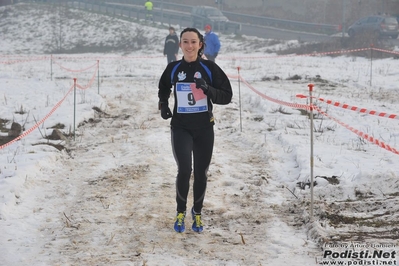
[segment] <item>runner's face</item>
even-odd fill
[[[194,32],[184,32],[181,38],[180,45],[180,47],[182,51],[184,56],[184,60],[188,62],[191,62],[196,60],[198,56],[198,52],[199,50],[202,46],[202,42],[200,42],[198,35]]]

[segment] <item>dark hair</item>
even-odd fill
[[[201,57],[203,54],[205,44],[203,35],[195,28],[186,28],[181,32],[180,37],[180,41],[182,37],[182,35],[186,32],[193,32],[197,33],[199,40],[203,44],[201,48],[200,48],[198,52],[198,56]]]
[[[169,30],[171,30],[175,31],[175,28],[171,26],[170,25]]]

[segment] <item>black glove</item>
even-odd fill
[[[159,108],[161,111],[161,117],[166,120],[172,117],[172,113],[169,107],[168,106],[168,102],[159,102]]]
[[[205,81],[204,79],[200,78],[199,79],[195,79],[196,86],[197,87],[195,88],[202,89],[205,94],[207,94],[208,93],[209,87]]]

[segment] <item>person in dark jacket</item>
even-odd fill
[[[174,227],[175,231],[181,233],[185,231],[185,221],[188,194],[192,169],[192,157],[194,168],[193,197],[193,206],[190,211],[193,219],[192,229],[196,232],[203,232],[203,225],[201,216],[207,183],[207,172],[210,165],[214,143],[214,117],[212,112],[213,104],[225,105],[230,103],[233,95],[229,79],[220,67],[213,62],[201,58],[204,47],[204,40],[202,35],[196,28],[185,28],[180,35],[180,47],[183,53],[183,59],[168,64],[160,79],[158,88],[159,106],[163,120],[171,118],[171,138],[173,153],[177,164],[176,191],[177,212]],[[173,113],[169,107],[168,102],[173,87],[174,102]]]
[[[176,33],[174,28],[173,27],[169,27],[169,34],[165,39],[164,49],[163,52],[164,56],[167,56],[167,63],[169,63],[177,60],[178,53],[179,49],[179,38]]]

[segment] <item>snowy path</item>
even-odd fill
[[[294,217],[287,216],[289,208],[285,207],[293,197],[284,187],[274,181],[267,162],[276,159],[260,134],[247,128],[245,134],[237,129],[237,103],[214,108],[217,119],[214,159],[211,167],[204,212],[205,232],[197,235],[191,231],[188,219],[188,230],[182,234],[176,234],[172,228],[175,211],[174,190],[175,165],[170,146],[168,121],[163,121],[154,107],[157,100],[153,82],[143,82],[142,88],[132,90],[129,86],[115,90],[116,85],[111,81],[105,81],[102,89],[109,106],[105,112],[111,116],[97,115],[95,121],[79,128],[80,134],[73,146],[71,156],[61,154],[53,164],[43,168],[43,173],[37,180],[25,182],[32,190],[43,189],[42,198],[32,199],[28,194],[17,208],[32,208],[32,217],[13,217],[13,220],[40,219],[43,226],[39,229],[31,227],[21,233],[21,239],[27,232],[30,238],[17,265],[165,265],[163,261],[174,261],[174,265],[312,265],[319,254],[313,242],[308,240],[304,229],[294,227]],[[54,206],[49,210],[39,209],[45,202],[45,206]],[[134,115],[148,110],[148,115]],[[139,97],[146,93],[146,101]],[[21,252],[21,248],[16,246],[15,252]],[[17,222],[9,226],[19,226]],[[297,251],[298,244],[302,248]]]

